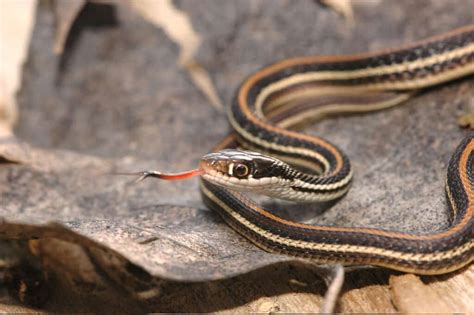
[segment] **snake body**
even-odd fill
[[[220,214],[229,225],[258,246],[268,251],[307,258],[321,264],[372,265],[421,274],[441,274],[456,270],[470,263],[474,257],[474,133],[469,133],[457,148],[448,166],[446,189],[449,203],[452,210],[452,222],[449,229],[439,233],[419,235],[369,228],[352,228],[309,225],[285,220],[260,207],[235,190],[255,190],[276,197],[297,201],[327,201],[339,198],[347,192],[351,183],[352,171],[349,159],[337,146],[320,137],[301,133],[296,130],[309,122],[332,114],[368,112],[387,108],[400,104],[419,90],[474,74],[474,25],[470,25],[399,49],[374,53],[345,56],[315,56],[287,59],[268,66],[247,77],[240,86],[229,111],[228,118],[235,133],[220,143],[215,150],[240,146],[248,150],[261,152],[265,155],[243,151],[220,151],[204,158],[202,164],[207,173],[202,176],[201,189],[205,203]]]

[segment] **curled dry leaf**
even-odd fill
[[[211,104],[217,109],[221,111],[224,109],[222,102],[215,88],[214,84],[210,75],[206,69],[197,62],[190,62],[183,66],[188,70],[190,76],[194,83],[207,97]]]
[[[83,7],[86,3],[86,0],[76,0],[72,1],[68,0],[53,0],[54,8],[54,12],[56,25],[55,26],[55,31],[54,52],[57,54],[61,54],[64,49],[68,34],[77,16]]]
[[[185,12],[178,9],[174,6],[171,0],[164,0],[160,1],[152,0],[129,0],[130,5],[134,8],[146,19],[157,26],[163,29],[167,36],[177,44],[181,49],[178,62],[182,67],[188,71],[193,81],[216,109],[222,110],[223,106],[210,76],[206,70],[196,61],[195,57],[201,43],[201,39],[198,33],[194,29],[189,18]]]
[[[0,14],[0,49],[1,55],[0,82],[0,138],[12,135],[12,129],[17,119],[18,112],[16,98],[16,94],[20,88],[22,67],[25,60],[30,40],[36,8],[36,0],[25,0],[21,1],[15,0],[2,0]]]
[[[9,172],[1,171],[0,180],[5,183],[10,178],[9,186],[1,186],[2,204],[0,210],[4,218],[24,224],[15,228],[8,222],[0,220],[0,238],[29,240],[34,234],[42,238],[49,238],[57,229],[57,225],[52,231],[47,225],[52,220],[63,223],[68,229],[63,228],[53,237],[76,244],[85,245],[77,235],[71,238],[70,232],[74,231],[91,239],[98,240],[104,245],[145,269],[150,274],[160,278],[186,280],[208,280],[231,276],[245,272],[250,265],[252,269],[279,261],[292,260],[292,258],[265,253],[249,243],[227,227],[213,212],[200,210],[188,207],[151,205],[129,212],[127,204],[153,199],[156,194],[156,187],[153,182],[133,184],[129,178],[111,174],[113,169],[123,169],[128,166],[83,155],[59,151],[47,151],[31,148],[28,153],[37,161],[43,161],[34,166],[18,164],[10,167]],[[19,200],[29,199],[32,204],[18,205]],[[38,230],[34,229],[33,225],[47,224]],[[240,257],[232,263],[227,257]],[[135,167],[139,167],[144,162],[137,162]],[[35,232],[27,233],[28,228]],[[21,206],[20,217],[18,211]],[[118,215],[122,211],[124,216]],[[169,186],[173,190],[177,188]]]
[[[134,8],[146,19],[150,22],[163,29],[170,39],[174,41],[181,49],[178,61],[179,65],[189,72],[190,77],[197,87],[208,99],[211,104],[218,110],[222,110],[223,106],[209,73],[195,60],[195,56],[199,48],[201,41],[199,34],[194,30],[188,17],[184,12],[177,9],[170,0],[157,1],[153,0],[128,0],[130,6]],[[67,0],[54,0],[54,10],[56,21],[54,52],[58,54],[62,54],[70,29],[78,14],[86,3],[86,0],[71,1]],[[90,2],[98,3],[123,4],[122,2],[107,0],[94,0]]]
[[[352,4],[352,0],[320,0],[323,4],[331,8],[335,11],[343,16],[348,22],[352,24],[354,21],[354,14]]]
[[[193,61],[201,42],[199,34],[194,30],[188,17],[185,13],[174,6],[171,0],[156,1],[154,0],[129,0],[131,6],[137,10],[142,16],[150,22],[163,29],[170,39],[172,39],[181,49],[179,60],[180,64],[185,65]]]
[[[19,163],[26,164],[35,163],[35,159],[31,156],[30,152],[30,148],[28,144],[20,141],[16,138],[12,136],[7,137],[0,137],[0,163],[4,162],[5,163]]]

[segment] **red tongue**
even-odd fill
[[[148,177],[153,177],[164,180],[182,180],[190,178],[196,176],[204,174],[204,170],[200,169],[195,169],[189,171],[177,173],[164,173],[156,171],[145,171],[133,173],[114,173],[117,175],[126,175],[141,176],[135,181],[138,182]]]
[[[183,172],[171,174],[161,173],[159,178],[165,180],[182,180],[190,178],[196,176],[201,175],[205,172],[201,169],[196,169],[185,172]],[[147,177],[146,175],[145,178]]]

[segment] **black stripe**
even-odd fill
[[[301,179],[308,183],[326,185],[338,182],[342,179],[347,177],[351,171],[351,164],[349,158],[340,150],[336,147],[341,156],[343,165],[342,169],[335,175],[330,175],[326,176],[323,174],[319,175],[307,174],[295,171],[287,170],[281,173],[279,177],[281,177],[288,179],[292,179],[296,177]],[[255,149],[260,152],[270,155],[276,155],[280,157],[284,160],[286,157],[306,160],[319,166],[326,173],[329,171],[334,169],[336,162],[334,155],[325,149],[322,153],[323,147],[311,143],[307,148],[321,154],[327,160],[330,165],[330,169],[325,171],[325,165],[319,160],[315,158],[307,156],[303,156],[297,153],[286,152],[267,148],[255,143],[251,143],[252,149]],[[238,134],[237,136],[240,142],[246,143],[248,139],[242,139]]]
[[[234,103],[231,109],[234,118],[239,126],[240,126],[248,132],[254,137],[262,139],[268,142],[277,144],[283,146],[287,146],[303,148],[318,152],[329,162],[330,169],[325,171],[333,171],[337,164],[336,158],[333,153],[332,153],[324,147],[313,142],[294,137],[282,136],[259,126],[250,121],[242,111],[236,99],[234,99]],[[334,145],[323,139],[317,137],[313,137],[332,146],[340,152],[340,150]],[[257,143],[252,143],[252,145],[262,147]],[[341,152],[345,161],[349,160]],[[248,139],[244,139],[247,141],[252,141]],[[346,166],[350,167],[350,164]]]
[[[203,198],[207,206],[214,210],[235,230],[243,236],[269,251],[299,257],[309,258],[315,261],[326,262],[343,262],[344,264],[361,265],[367,264],[376,265],[392,265],[394,270],[398,268],[403,269],[414,269],[420,272],[438,269],[443,269],[449,266],[455,266],[460,261],[466,261],[471,258],[474,253],[474,249],[471,249],[459,255],[436,261],[412,261],[400,260],[396,258],[374,254],[369,254],[357,252],[338,252],[327,250],[323,250],[305,249],[274,242],[247,228],[235,219],[205,194],[203,194]],[[212,184],[206,185],[207,188],[212,190]],[[330,243],[324,240],[324,243],[336,244],[338,243]],[[377,247],[377,246],[366,244],[364,245]],[[415,250],[411,252],[423,253]]]
[[[410,62],[449,52],[464,46],[474,43],[474,31],[468,31],[449,38],[444,38],[440,40],[406,49],[357,60],[342,61],[306,64],[301,64],[286,68],[278,72],[264,78],[255,84],[249,92],[248,99],[248,103],[252,104],[256,97],[262,89],[272,83],[290,76],[296,73],[300,73],[326,71],[351,71],[370,68],[376,68],[384,66],[390,66],[406,62]]]
[[[457,212],[456,216],[453,221],[453,224],[457,224],[465,215],[468,207],[468,197],[460,176],[460,167],[461,157],[469,143],[474,140],[474,132],[469,133],[457,148],[450,161],[448,167],[447,184],[449,187]],[[473,172],[474,168],[474,164],[473,160],[474,152],[470,152],[466,167],[467,175],[471,182],[471,186],[474,185]]]
[[[331,195],[346,190],[349,184],[347,184],[340,187],[328,190],[329,189],[316,189],[304,187],[300,187],[296,186],[290,188],[297,192],[301,192],[305,193],[321,195]]]
[[[230,207],[234,209],[248,220],[263,229],[284,237],[311,242],[320,242],[334,244],[346,244],[379,247],[404,252],[430,253],[435,249],[441,251],[452,249],[470,241],[472,237],[474,220],[472,220],[465,226],[455,233],[443,239],[439,239],[422,241],[402,238],[387,237],[382,235],[375,234],[369,235],[366,233],[356,231],[354,232],[327,231],[288,226],[284,224],[274,221],[260,214],[247,206],[232,194],[225,190],[211,184],[205,183],[207,187]],[[458,186],[456,182],[460,180],[458,173],[460,156],[467,143],[468,139],[465,139],[457,149],[451,161],[449,169],[449,178],[455,181],[449,183],[454,185],[453,198],[460,203],[464,201],[464,205],[458,203],[458,217],[466,213],[467,204],[466,203],[467,198],[463,188]],[[459,193],[464,191],[464,196]],[[455,219],[455,223],[459,221]]]
[[[387,82],[399,82],[410,81],[427,77],[433,74],[439,74],[453,69],[465,65],[465,64],[474,62],[474,52],[461,57],[440,63],[436,63],[425,67],[413,69],[409,71],[398,72],[387,74],[367,76],[358,78],[339,80],[326,80],[324,84],[344,86],[349,86],[366,85]]]

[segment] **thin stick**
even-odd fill
[[[323,305],[321,306],[320,313],[333,313],[344,281],[344,266],[337,264],[339,265],[332,266],[330,270],[330,274],[326,277],[324,277],[328,284],[328,288],[324,298]]]

